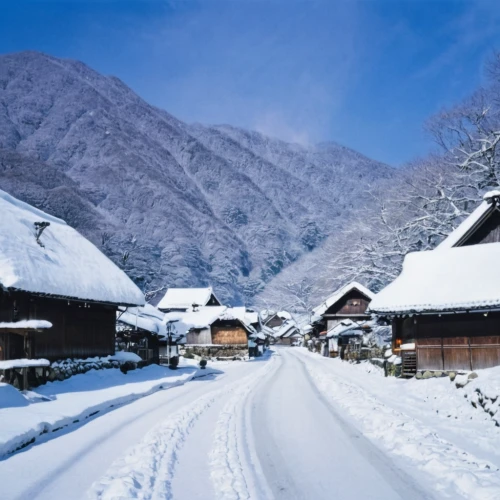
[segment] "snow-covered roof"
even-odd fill
[[[145,304],[144,306],[138,307],[121,308],[117,313],[117,321],[133,327],[137,326],[137,327],[159,335],[166,335],[166,330],[164,320],[165,314],[150,304]]]
[[[449,234],[447,238],[440,243],[436,248],[436,250],[450,249],[455,246],[468,235],[468,234],[483,218],[487,217],[490,212],[495,209],[491,201],[493,199],[489,198],[483,201],[456,229]]]
[[[254,324],[259,322],[258,312],[250,311],[246,310],[245,317],[245,322],[248,324]]]
[[[62,220],[41,211],[15,198],[0,190],[0,286],[6,289],[16,289],[28,292],[90,301],[129,305],[144,305],[144,295],[128,276],[113,263],[89,241]],[[43,232],[40,238],[41,245],[37,242],[35,223],[46,222],[50,224]]]
[[[190,309],[195,303],[199,306],[205,306],[209,301],[212,295],[214,295],[211,287],[205,288],[169,288],[156,307],[163,310],[170,309]]]
[[[292,319],[292,317],[290,313],[286,311],[279,311],[277,314],[280,318],[288,320]]]
[[[445,311],[464,311],[478,309],[500,308],[500,243],[489,243],[445,249],[411,253],[406,256],[400,276],[375,296],[369,307],[370,311],[378,313],[400,313]]]
[[[358,328],[360,323],[355,322],[350,319],[345,319],[328,330],[326,335],[328,339],[329,338],[335,337],[346,331]]]
[[[195,311],[191,310],[184,312],[171,312],[165,314],[165,322],[170,321],[176,321],[173,326],[179,335],[186,335],[190,329],[203,329],[208,327],[222,316],[228,308],[225,306],[208,306],[199,308]]]
[[[353,290],[357,290],[369,298],[372,299],[374,295],[369,289],[357,282],[353,281],[339,289],[331,295],[321,304],[317,307],[313,309],[314,315],[319,316],[323,315],[328,309],[342,298],[346,294]]]
[[[275,338],[279,338],[283,337],[286,338],[293,334],[295,331],[299,331],[297,324],[292,320],[291,321],[287,321],[280,326],[273,329],[274,330],[273,335]]]

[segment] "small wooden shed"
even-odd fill
[[[486,194],[483,202],[473,213],[434,250],[407,254],[400,277],[375,296],[370,305],[370,310],[378,315],[390,318],[392,322],[394,352],[402,354],[402,373],[410,376],[418,370],[473,370],[500,365],[500,191],[494,191]]]

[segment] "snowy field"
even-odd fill
[[[190,365],[176,371],[154,366],[123,375],[116,370],[115,378],[103,379],[105,371],[91,372],[45,386],[28,395],[29,399],[12,396],[0,411],[0,435],[3,443],[35,428],[36,440],[21,450],[1,455],[0,464],[1,498],[12,499],[273,499],[385,499],[459,498],[500,499],[500,431],[491,415],[478,402],[476,388],[494,397],[500,372],[486,371],[463,389],[457,389],[448,378],[406,381],[383,377],[380,369],[368,364],[353,365],[312,354],[301,348],[282,347],[264,359],[241,362],[212,362],[210,370],[201,371]],[[40,435],[40,426],[47,427]]]

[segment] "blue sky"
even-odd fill
[[[254,129],[288,140],[302,142],[337,141],[378,160],[397,165],[425,154],[434,146],[424,132],[423,125],[429,116],[467,95],[483,82],[483,65],[495,48],[500,49],[500,1],[354,0],[298,0],[102,1],[46,1],[0,0],[0,54],[30,49],[81,60],[102,73],[116,75],[148,101],[189,122],[226,123]]]

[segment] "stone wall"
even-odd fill
[[[238,344],[234,345],[186,345],[180,352],[181,356],[185,354],[189,357],[213,359],[221,360],[230,359],[235,359],[235,360],[247,358],[249,353],[247,344]]]

